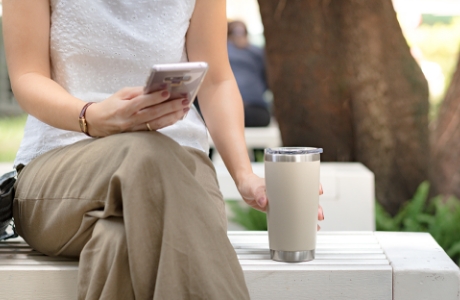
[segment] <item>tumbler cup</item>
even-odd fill
[[[321,148],[299,147],[282,147],[265,149],[265,176],[268,201],[267,216],[269,243],[271,259],[284,262],[296,262],[309,261],[315,259],[318,208],[319,202],[320,153],[324,152]]]

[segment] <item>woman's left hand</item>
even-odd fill
[[[238,184],[238,189],[244,200],[247,204],[253,208],[266,213],[268,200],[266,194],[265,179],[261,178],[253,173],[251,173],[243,179],[239,185]],[[324,220],[324,215],[321,205],[318,208],[318,220]],[[319,190],[319,194],[322,195],[323,193],[322,185],[320,183]],[[318,228],[319,231],[319,225]]]
[[[238,186],[238,189],[244,200],[247,204],[253,208],[266,213],[267,205],[267,200],[265,184],[265,179],[261,178],[253,173],[251,173],[242,180]]]

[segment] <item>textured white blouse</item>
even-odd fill
[[[187,61],[185,49],[185,37],[196,0],[51,0],[50,54],[51,58],[52,78],[74,96],[87,102],[100,102],[123,87],[130,86],[143,86],[149,73],[151,65],[155,63],[170,63]],[[39,155],[56,148],[74,143],[88,137],[82,133],[62,130],[50,126],[29,115],[27,120],[23,139],[14,164],[26,164]],[[189,146],[207,152],[209,148],[205,125],[196,110],[191,109],[185,119],[159,131],[185,146]]]

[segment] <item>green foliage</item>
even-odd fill
[[[382,231],[400,231],[423,232],[429,232],[450,257],[458,264],[460,264],[460,200],[453,197],[446,200],[439,196],[428,201],[429,189],[429,182],[424,182],[419,186],[413,199],[409,200],[393,218],[385,211],[381,205],[376,204],[376,220],[377,230]]]
[[[255,162],[264,162],[264,149],[254,149],[254,158]]]
[[[267,227],[266,214],[252,208],[247,205],[241,205],[241,201],[235,200],[228,200],[226,202],[230,208],[233,215],[230,219],[230,221],[234,222],[242,226],[248,230],[262,231],[266,231]]]
[[[0,162],[11,162],[14,160],[16,153],[18,149],[23,136],[23,132],[26,119],[26,115],[15,117],[10,117],[0,118]]]
[[[422,17],[422,24],[431,25],[440,24],[438,23],[445,24],[451,24],[453,20],[453,16],[438,15],[430,14],[423,14]]]

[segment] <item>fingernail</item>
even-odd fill
[[[184,114],[185,113],[189,111],[190,109],[191,108],[187,107],[183,109]]]
[[[187,98],[188,93],[181,93],[180,95],[185,98],[186,96]]]
[[[182,105],[187,105],[191,102],[190,101],[189,99],[185,99],[182,101]]]
[[[163,90],[165,91],[162,91],[161,96],[166,98],[169,97],[169,92],[167,90]]]

